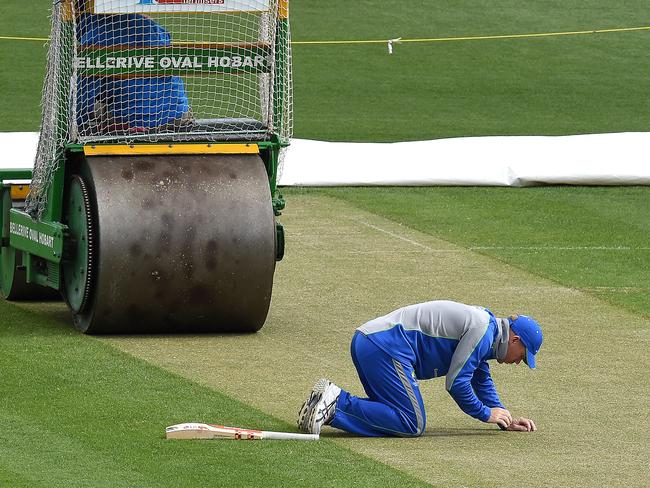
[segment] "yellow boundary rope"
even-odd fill
[[[390,39],[360,40],[332,40],[310,41],[293,41],[291,45],[315,45],[346,44],[350,45],[359,44],[385,44],[392,41],[404,43],[445,42],[456,41],[487,40],[532,38],[565,36],[585,35],[596,34],[629,32],[650,30],[650,26],[644,26],[640,27],[590,30],[559,32],[519,34],[480,36],[445,37],[438,38]],[[50,38],[30,37],[0,36],[0,40],[33,41],[38,41],[45,42]]]
[[[28,41],[42,41],[44,42],[49,40],[49,38],[24,37],[3,36],[0,36],[0,40],[7,40]]]
[[[402,43],[444,42],[455,41],[482,40],[509,39],[514,39],[544,37],[579,35],[621,32],[626,32],[650,30],[650,26],[645,26],[641,27],[623,28],[561,32],[539,33],[501,35],[479,36],[450,37],[434,38],[398,39]],[[379,39],[377,40],[342,40],[320,41],[296,41],[292,42],[293,45],[344,44],[385,44],[391,41],[395,41],[395,39]]]

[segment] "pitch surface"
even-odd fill
[[[101,339],[140,358],[222,392],[290,423],[314,381],[323,375],[358,394],[362,392],[349,357],[349,341],[356,325],[404,304],[436,298],[448,298],[488,306],[497,314],[524,312],[538,318],[544,326],[546,339],[536,372],[523,367],[493,366],[494,377],[503,400],[515,415],[531,416],[540,428],[535,434],[504,433],[466,417],[449,398],[440,379],[421,383],[429,420],[427,430],[421,439],[358,439],[326,428],[324,434],[344,446],[440,486],[592,486],[597,485],[644,486],[647,470],[648,418],[644,411],[648,394],[644,376],[648,366],[648,327],[643,318],[616,308],[582,292],[547,281],[510,266],[325,197],[295,196],[284,220],[290,240],[286,258],[277,271],[275,292],[268,323],[257,335],[226,336],[121,337]],[[523,462],[526,469],[510,470],[505,478],[504,469]]]

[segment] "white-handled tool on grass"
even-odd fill
[[[166,428],[166,439],[223,439],[246,440],[319,440],[319,435],[315,434],[305,434],[285,432],[277,432],[248,429],[211,424],[199,423],[194,422],[173,425]]]

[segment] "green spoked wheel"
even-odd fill
[[[90,295],[93,272],[94,240],[94,232],[93,227],[94,221],[89,192],[86,184],[80,176],[74,175],[69,182],[64,214],[66,223],[68,227],[67,240],[67,257],[62,261],[63,284],[63,294],[75,317],[80,312],[87,306]]]

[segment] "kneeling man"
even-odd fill
[[[417,381],[446,376],[446,389],[464,412],[480,421],[497,424],[503,430],[535,432],[536,426],[532,420],[522,417],[514,418],[501,402],[491,376],[488,361],[496,359],[497,363],[518,364],[522,361],[531,368],[535,368],[535,356],[542,345],[542,331],[535,319],[522,315],[499,319],[488,309],[450,301],[431,301],[425,303],[407,306],[368,322],[357,329],[352,339],[351,356],[368,398],[362,398],[352,395],[326,379],[319,380],[299,412],[298,426],[303,432],[320,433],[322,425],[329,425],[348,432],[364,436],[420,436],[425,430],[426,416]]]

